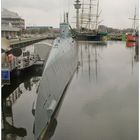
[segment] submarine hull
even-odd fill
[[[54,42],[52,49],[49,56],[48,60],[44,69],[43,75],[41,80],[39,89],[38,96],[36,104],[35,119],[35,139],[39,139],[40,136],[43,131],[48,125],[55,110],[60,100],[62,95],[65,88],[68,84],[73,74],[76,69],[78,60],[78,48],[75,41],[70,37],[66,37],[68,38],[57,38]]]

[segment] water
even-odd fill
[[[2,88],[3,98],[2,103],[3,101],[3,124],[2,135],[4,140],[11,140],[11,139],[15,140],[19,140],[23,138],[23,137],[28,140],[30,140],[34,138],[33,129],[34,121],[34,117],[32,113],[32,107],[33,103],[37,96],[37,91],[40,79],[42,74],[41,75],[40,69],[37,71],[35,71],[31,68],[27,69],[27,70],[20,73],[20,78],[14,79],[12,83],[14,86],[13,85],[9,86],[6,86]],[[10,93],[11,91],[11,95]]]
[[[61,107],[59,112],[56,118],[52,122],[49,130],[45,139],[58,140],[138,140],[138,61],[134,59],[135,53],[135,47],[126,47],[126,42],[115,42],[111,41],[106,45],[96,45],[89,42],[79,42],[79,65],[76,72],[66,93]],[[21,139],[23,138],[29,140],[33,139],[33,128],[34,118],[31,111],[32,107],[33,99],[37,96],[36,91],[38,87],[40,76],[34,75],[32,74],[24,83],[19,84],[19,87],[13,92],[21,93],[19,97],[12,106],[13,118],[14,126],[18,128],[25,128],[16,134],[15,133],[15,129],[11,132],[9,132],[13,134],[7,134],[5,138],[7,140],[10,136],[16,139]],[[8,117],[9,123],[10,121]]]

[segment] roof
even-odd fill
[[[1,16],[3,18],[17,18],[15,19],[19,18],[17,19],[21,18],[17,13],[13,12],[10,11],[6,9],[2,9]]]

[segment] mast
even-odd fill
[[[81,29],[83,26],[83,20],[84,8],[84,0],[83,0],[82,4],[81,15],[80,19],[81,21]]]
[[[88,23],[89,21],[88,26],[89,31],[90,30],[91,24],[91,12],[92,4],[92,0],[90,0],[89,7],[89,12]]]
[[[136,28],[136,7],[135,7],[134,20],[134,31]]]
[[[99,23],[103,21],[99,21],[99,17],[101,13],[101,11],[99,11],[99,0],[88,0],[88,3],[87,4],[83,3],[86,1],[84,0],[82,2],[82,7],[80,13],[81,11],[80,16],[80,27],[81,27],[83,27],[89,30],[90,30],[94,29],[97,33]],[[78,18],[79,18],[78,14],[79,16],[79,12],[78,10],[76,6],[75,7],[75,9],[77,9],[78,13],[76,13],[76,27],[79,27],[78,25],[79,23]],[[76,5],[77,5],[77,1],[80,1],[78,0],[76,0],[76,4],[73,5]],[[93,7],[96,6],[96,9]],[[81,4],[80,5],[81,7]]]
[[[133,30],[134,34],[136,31],[136,21],[140,19],[137,19],[136,16],[136,6],[135,8],[134,17],[132,18],[128,18],[132,20],[133,20],[133,28],[132,26]]]
[[[95,24],[96,22],[95,27],[96,32],[98,29],[98,25],[99,13],[99,0],[97,2],[97,9],[96,16],[96,20]]]

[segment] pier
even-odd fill
[[[55,36],[50,37],[46,35],[47,36],[41,36],[41,35],[38,37],[25,38],[15,39],[10,40],[10,47],[14,48],[18,47],[21,48],[25,47],[29,45],[31,45],[38,42],[48,39],[54,39],[57,37]]]

